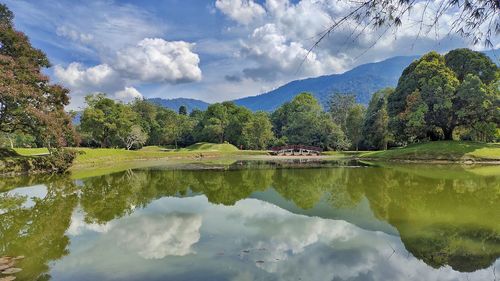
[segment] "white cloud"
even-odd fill
[[[310,52],[299,42],[290,40],[283,34],[275,24],[267,24],[263,26],[256,28],[253,32],[248,41],[243,43],[243,53],[258,63],[258,66],[254,68],[248,68],[244,70],[246,76],[252,78],[271,79],[271,81],[276,79],[278,74],[293,75],[299,71],[302,75],[313,76],[320,75],[335,68],[335,65],[332,65],[330,60],[321,61],[315,51]]]
[[[99,92],[114,94],[113,98],[126,102],[143,96],[133,85],[148,83],[160,83],[175,84],[193,82],[201,80],[202,74],[199,64],[200,60],[198,55],[191,50],[194,44],[182,41],[167,41],[159,38],[151,39],[147,38],[142,40],[134,46],[117,51],[113,59],[109,59],[108,62],[89,67],[77,62],[70,63],[66,68],[57,64],[54,68],[54,75],[58,81],[71,90],[72,105],[82,105],[85,95],[92,93]]]
[[[68,87],[75,91],[86,90],[87,92],[100,91],[113,90],[121,88],[123,84],[123,81],[115,70],[107,64],[101,64],[93,67],[85,68],[85,66],[77,62],[73,62],[66,68],[57,64],[54,69],[54,74],[58,80]]]
[[[184,256],[193,253],[191,246],[198,242],[200,238],[200,229],[202,222],[201,216],[196,214],[187,214],[174,213],[166,215],[157,215],[145,216],[137,218],[130,218],[127,223],[113,229],[113,236],[121,247],[124,247],[136,252],[142,257],[146,259],[160,259],[169,256]]]
[[[199,65],[200,61],[199,56],[191,51],[193,44],[182,41],[175,41],[171,42],[156,38],[146,38],[141,41],[135,46],[118,51],[114,67],[130,79],[138,80],[144,82],[159,82],[178,83],[198,81],[201,80],[202,74]]]
[[[133,87],[125,87],[124,89],[115,93],[115,98],[122,101],[127,102],[129,102],[139,98],[139,99],[143,98],[143,96],[138,90]]]
[[[248,24],[265,14],[264,8],[260,5],[252,0],[216,0],[215,6],[223,13],[228,16],[232,19],[242,24]]]
[[[87,33],[83,33],[69,27],[65,25],[61,26],[59,26],[56,31],[56,34],[59,36],[68,38],[76,42],[80,42],[84,44],[88,44],[92,42],[94,38],[95,37],[91,34]]]

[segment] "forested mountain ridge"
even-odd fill
[[[283,103],[290,100],[299,93],[304,92],[311,92],[321,103],[324,107],[329,95],[335,92],[350,93],[356,94],[358,102],[365,104],[369,102],[372,94],[376,91],[383,88],[396,85],[402,70],[419,56],[401,56],[390,58],[380,62],[370,63],[361,65],[341,74],[334,74],[300,80],[296,80],[286,84],[272,91],[259,95],[235,100],[235,103],[253,110],[273,111]]]
[[[266,93],[234,100],[236,104],[246,107],[253,111],[273,111],[285,102],[290,101],[293,97],[302,92],[310,92],[325,106],[328,98],[331,94],[336,92],[347,93],[354,93],[357,97],[357,102],[367,105],[370,100],[373,93],[385,87],[395,87],[402,72],[409,64],[421,56],[397,56],[378,62],[363,64],[341,74],[335,74],[292,81],[273,90]],[[182,105],[186,105],[189,111],[195,108],[205,110],[209,104],[201,100],[180,98],[174,99],[151,98],[150,101],[156,104],[176,111]],[[492,50],[483,52],[487,55],[495,62],[499,65],[500,50]]]
[[[172,99],[152,98],[147,99],[147,100],[154,104],[177,111],[181,105],[186,107],[188,112],[190,112],[195,109],[204,110],[206,110],[209,104],[209,103],[200,100],[188,98],[176,98]]]

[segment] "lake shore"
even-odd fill
[[[396,148],[384,151],[328,151],[319,156],[273,156],[268,151],[246,150],[239,150],[227,144],[201,144],[191,149],[166,150],[160,147],[153,146],[134,151],[121,149],[89,148],[73,148],[79,152],[69,171],[74,174],[91,175],[100,170],[109,171],[151,166],[183,164],[193,162],[207,162],[225,164],[245,160],[274,161],[287,161],[291,160],[306,161],[353,160],[372,162],[416,163],[441,164],[453,163],[468,164],[500,164],[500,144],[490,144],[471,142],[462,142],[458,141],[448,142],[443,141],[411,145],[403,148]],[[21,156],[28,157],[43,157],[47,150],[36,148],[34,149],[15,149]],[[9,173],[9,176],[30,173],[25,169],[16,174]],[[2,158],[4,162],[10,158]],[[0,171],[3,176],[8,175]]]

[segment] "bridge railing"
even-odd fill
[[[279,146],[273,147],[270,149],[275,152],[285,150],[306,150],[322,152],[323,150],[322,148],[313,146],[299,145],[287,145],[283,146]]]

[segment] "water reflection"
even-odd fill
[[[0,254],[27,256],[20,266],[25,270],[17,275],[20,280],[58,280],[122,279],[143,280],[165,277],[190,280],[203,276],[203,280],[252,280],[256,279],[289,280],[301,276],[305,280],[356,280],[455,280],[466,277],[458,272],[475,272],[469,278],[494,278],[494,262],[500,257],[500,172],[498,167],[480,167],[473,169],[452,166],[428,168],[424,166],[346,167],[315,165],[293,169],[273,164],[260,165],[241,163],[228,168],[211,170],[178,170],[144,169],[73,181],[66,177],[52,177],[39,180],[26,179],[2,184],[6,186],[42,183],[47,192],[26,194],[15,190],[0,195]],[[29,199],[37,193],[37,199]],[[370,208],[362,209],[364,203]]]

